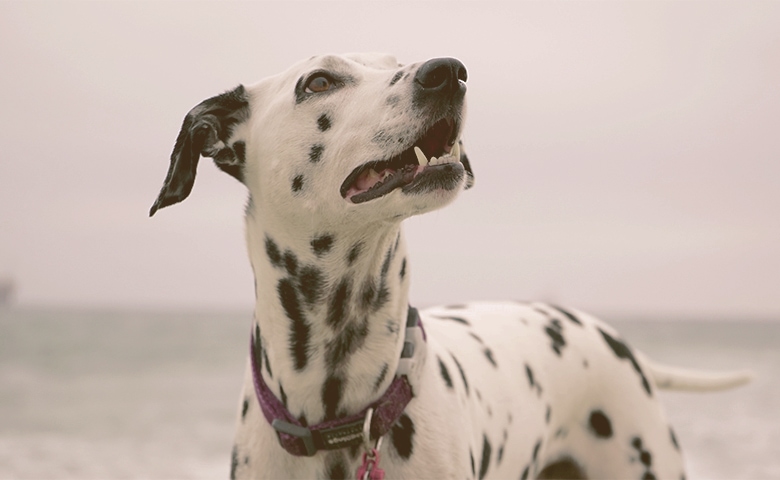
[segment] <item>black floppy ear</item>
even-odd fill
[[[218,167],[242,182],[245,150],[245,143],[239,140],[231,145],[227,143],[235,125],[247,119],[249,115],[249,104],[244,86],[240,85],[233,90],[206,100],[194,107],[185,118],[171,155],[169,168],[162,188],[148,215],[152,216],[159,209],[183,201],[190,193],[194,183],[198,161],[201,155],[212,158]]]
[[[466,171],[467,177],[464,189],[467,190],[473,187],[474,183],[474,175],[468,158],[463,147],[463,144],[461,140],[459,140],[460,154],[460,161]]]

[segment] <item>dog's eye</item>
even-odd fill
[[[327,76],[323,74],[318,74],[309,79],[305,87],[306,93],[319,93],[324,92],[330,89],[333,85],[332,80]]]

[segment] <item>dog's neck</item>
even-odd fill
[[[310,424],[356,413],[381,396],[394,377],[402,347],[408,304],[408,268],[400,221],[375,223],[355,228],[324,229],[319,226],[275,221],[249,209],[247,215],[247,242],[256,284],[255,331],[259,336],[256,361],[262,364],[262,375],[274,393],[301,422]]]

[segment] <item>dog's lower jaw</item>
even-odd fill
[[[288,224],[282,230],[249,215],[247,221],[247,242],[256,285],[255,320],[260,339],[258,360],[264,379],[274,393],[294,416],[309,424],[356,413],[381,396],[392,380],[400,357],[408,304],[408,267],[400,223],[383,222],[349,232],[342,230],[335,232],[314,229],[291,232]]]

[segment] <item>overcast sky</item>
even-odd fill
[[[245,251],[242,214],[246,193],[241,185],[204,160],[190,199],[151,218],[146,217],[164,178],[169,156],[182,119],[192,105],[241,83],[252,83],[314,54],[365,51],[393,52],[402,63],[453,55],[467,65],[469,114],[463,138],[476,175],[476,185],[449,208],[406,222],[411,253],[412,300],[417,306],[480,299],[543,299],[597,312],[741,318],[780,314],[780,2],[556,2],[391,3],[57,2],[0,2],[0,276],[16,279],[18,304],[157,308],[249,308],[253,302],[252,277]]]

